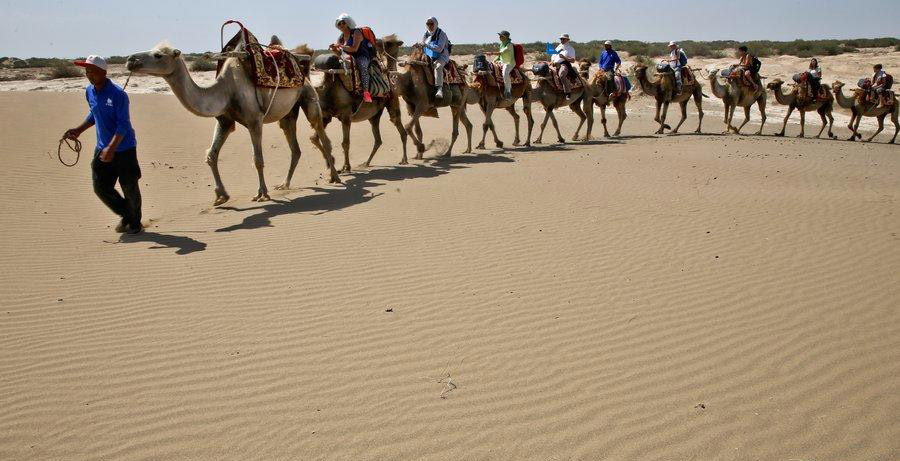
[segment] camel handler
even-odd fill
[[[444,68],[450,59],[450,42],[445,32],[438,27],[438,21],[435,17],[431,17],[426,20],[426,31],[420,43],[425,48],[425,52],[432,60],[434,71],[436,91],[435,96],[438,99],[443,99],[443,94]]]
[[[674,41],[670,41],[668,45],[669,51],[669,55],[667,59],[668,64],[673,70],[676,83],[676,95],[681,93],[683,88],[683,80],[682,69],[688,64],[688,59],[685,52]]]
[[[621,60],[618,54],[613,48],[611,40],[604,41],[604,48],[598,60],[598,67],[609,76],[607,81],[614,81],[616,94],[621,94],[625,92],[625,87],[624,82],[619,72],[621,64]],[[611,93],[610,88],[606,88],[607,94]]]
[[[485,52],[484,55],[497,55],[495,61],[500,63],[503,75],[504,91],[504,99],[511,99],[511,73],[515,66],[515,62],[514,47],[511,41],[509,32],[505,30],[498,33],[500,43],[498,52]]]
[[[363,101],[369,103],[373,102],[369,88],[370,77],[369,70],[370,61],[376,56],[375,44],[371,43],[366,39],[354,20],[347,13],[342,13],[335,21],[335,27],[342,32],[336,43],[329,46],[330,50],[339,56],[344,53],[352,56],[355,64],[359,72],[361,86],[363,90]]]
[[[568,34],[561,34],[559,38],[561,43],[556,48],[557,53],[553,55],[551,61],[555,65],[562,84],[566,99],[570,99],[571,95],[571,90],[572,84],[569,78],[569,74],[575,74],[572,64],[576,58],[576,53],[574,48],[570,43],[570,38]]]
[[[104,204],[122,218],[116,228],[116,232],[139,233],[143,230],[141,222],[141,196],[138,184],[142,174],[136,157],[136,142],[135,133],[130,121],[129,108],[129,99],[125,91],[107,78],[107,62],[103,57],[92,55],[86,59],[75,61],[75,65],[85,68],[86,77],[91,84],[87,86],[85,95],[89,108],[89,113],[86,118],[80,125],[65,132],[64,138],[75,140],[86,130],[92,126],[96,126],[96,147],[91,165],[94,192]],[[117,180],[122,190],[123,196],[114,188]]]

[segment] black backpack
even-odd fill
[[[474,61],[473,66],[475,72],[487,72],[489,69],[489,64],[487,59],[485,55],[479,54],[474,57]]]
[[[755,56],[752,56],[752,60],[751,69],[754,74],[759,73],[760,70],[762,65],[761,61]]]

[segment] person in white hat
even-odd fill
[[[669,49],[669,55],[667,59],[667,62],[674,72],[676,83],[676,94],[681,93],[683,85],[682,78],[682,68],[687,65],[688,60],[684,51],[674,41],[670,41],[668,45]]]
[[[91,165],[94,191],[101,201],[122,219],[116,227],[117,232],[138,233],[142,231],[141,216],[141,196],[138,184],[141,174],[140,168],[136,157],[136,141],[135,132],[130,121],[129,106],[129,99],[125,91],[107,78],[108,64],[102,56],[92,55],[85,59],[74,61],[75,65],[85,68],[86,77],[90,83],[86,89],[86,98],[90,112],[80,125],[65,132],[64,139],[76,139],[91,126],[96,126],[96,147]],[[122,195],[115,188],[116,181],[121,186]]]
[[[556,47],[556,54],[552,55],[551,62],[555,65],[567,99],[570,97],[571,89],[572,85],[568,75],[576,73],[571,64],[576,61],[576,53],[574,48],[570,42],[570,38],[568,34],[561,34],[559,38],[561,43]]]
[[[606,73],[609,78],[607,79],[608,85],[606,89],[607,95],[614,91],[618,94],[625,92],[626,88],[624,82],[624,78],[618,73],[621,65],[621,60],[617,52],[613,49],[612,42],[608,40],[604,42],[604,49],[598,60],[598,65],[601,70]]]

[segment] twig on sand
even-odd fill
[[[446,378],[440,380],[437,382],[445,384],[444,388],[440,394],[440,399],[446,399],[447,394],[457,388],[456,384],[452,382],[452,378],[449,373]]]

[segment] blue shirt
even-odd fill
[[[85,95],[90,111],[85,121],[94,123],[96,128],[97,148],[102,149],[108,146],[115,134],[120,134],[124,136],[117,148],[117,153],[137,147],[135,133],[130,121],[128,96],[122,88],[108,80],[98,92],[93,85],[88,85]]]
[[[616,64],[621,64],[621,60],[619,56],[616,51],[612,50],[608,51],[604,50],[601,54],[599,61],[599,67],[606,72],[610,72],[614,70]]]

